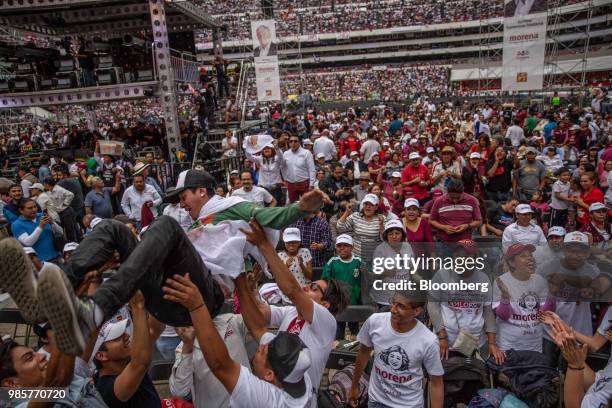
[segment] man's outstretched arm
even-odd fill
[[[268,263],[268,267],[275,279],[278,286],[283,293],[290,299],[297,309],[298,312],[307,322],[312,323],[314,310],[313,300],[305,293],[286,265],[278,256],[274,248],[268,240],[266,235],[262,228],[255,220],[251,220],[250,224],[252,231],[241,230],[246,236],[248,241],[257,246],[259,250]]]

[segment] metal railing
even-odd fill
[[[195,84],[199,83],[199,65],[196,56],[190,53],[171,49],[170,52],[171,65],[174,72],[174,81]]]

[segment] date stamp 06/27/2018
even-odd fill
[[[34,388],[8,388],[2,387],[0,390],[0,402],[2,402],[1,406],[7,406],[6,403],[14,403],[20,401],[24,401],[33,400],[41,402],[55,402],[66,399],[68,392],[67,388],[48,387]]]

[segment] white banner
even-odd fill
[[[256,60],[255,67],[257,91],[258,101],[279,101],[281,100],[279,67],[277,57],[268,57],[265,62]]]
[[[520,0],[505,0],[503,59],[502,91],[518,91],[541,90],[543,86],[547,27],[546,0],[528,0],[524,3]]]

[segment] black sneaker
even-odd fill
[[[83,352],[91,334],[96,328],[94,320],[94,302],[90,299],[82,300],[76,297],[70,283],[62,270],[54,264],[46,263],[40,271],[38,297],[40,305],[53,329],[56,343],[61,351],[68,355],[80,356]]]
[[[6,238],[0,241],[0,287],[6,291],[15,302],[23,318],[29,323],[35,324],[44,322],[46,320],[40,309],[37,298],[37,288],[38,284],[35,273],[34,267],[29,257],[25,252],[22,245],[15,238]]]

